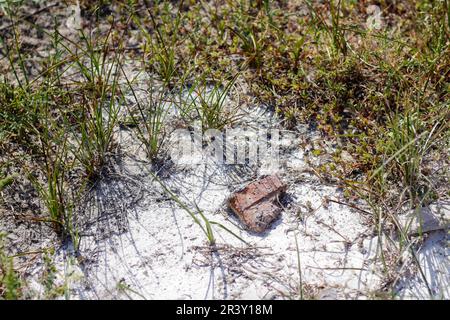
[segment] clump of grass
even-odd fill
[[[37,190],[40,197],[44,204],[49,216],[49,221],[58,235],[64,237],[68,235],[69,223],[72,211],[72,205],[68,198],[68,191],[66,185],[66,173],[64,160],[59,153],[53,161],[51,159],[47,159],[47,164],[45,167],[45,182],[41,182],[30,173],[29,178]]]
[[[126,283],[124,279],[123,279],[117,283],[116,287],[117,291],[126,295],[129,299],[133,299],[133,297],[132,295],[138,296],[140,298],[144,300],[147,300],[147,298],[141,293],[134,289],[129,285]]]
[[[54,299],[63,296],[66,292],[67,289],[65,284],[59,285],[57,283],[57,275],[58,271],[54,262],[53,257],[54,253],[54,249],[51,249],[44,251],[43,255],[44,269],[41,278],[41,283],[44,288],[44,299]]]
[[[12,184],[17,176],[18,175],[9,175],[9,176],[2,178],[0,176],[0,191],[1,191],[8,186]]]
[[[330,1],[330,10],[332,21],[331,31],[333,40],[333,45],[336,51],[343,54],[345,56],[347,53],[347,43],[345,37],[344,31],[341,27],[340,23],[341,7],[341,0],[338,0],[336,4],[335,1]]]
[[[120,54],[116,48],[111,59],[110,54],[110,47],[109,40],[113,25],[112,23],[109,33],[101,43],[97,47],[95,39],[82,33],[82,40],[85,47],[81,56],[76,56],[76,63],[84,80],[82,84],[84,88],[82,99],[80,106],[81,110],[76,119],[77,128],[79,135],[75,135],[76,143],[76,147],[72,148],[73,154],[83,166],[85,170],[87,178],[92,181],[99,176],[113,145],[114,139],[114,130],[118,122],[120,109],[119,105],[120,100],[118,84],[120,72],[119,67]],[[84,63],[87,58],[87,64]]]
[[[295,235],[295,241],[297,257],[297,263],[299,278],[299,294],[300,300],[303,300],[304,298],[304,294],[303,281],[301,263],[300,252],[298,244],[297,235]]]
[[[54,70],[54,64],[59,65],[60,61],[56,54],[49,57],[49,61],[53,61],[49,69],[36,78],[29,81],[25,84],[21,82],[18,75],[16,79],[18,84],[3,83],[0,98],[5,107],[2,111],[5,116],[0,123],[0,135],[3,133],[4,145],[0,145],[4,150],[18,143],[31,157],[27,158],[28,165],[22,169],[27,179],[33,184],[45,209],[46,218],[34,217],[39,221],[50,223],[58,235],[63,238],[75,235],[72,225],[72,202],[69,198],[69,188],[67,181],[69,171],[74,167],[69,154],[69,148],[68,144],[69,134],[62,118],[63,113],[59,106],[70,100],[68,93],[61,89],[59,81],[61,74]],[[12,175],[3,180],[1,189],[11,182],[18,175]],[[13,60],[11,51],[8,59]],[[21,72],[26,73],[25,68]]]
[[[401,182],[403,187],[409,195],[413,202],[419,203],[430,191],[431,186],[428,184],[427,179],[421,172],[423,160],[435,143],[437,138],[442,132],[443,127],[439,120],[429,129],[422,127],[426,124],[420,121],[418,113],[408,113],[404,115],[396,115],[391,120],[389,125],[390,129],[386,143],[386,154],[389,158],[383,162],[385,173],[391,171],[393,175],[401,177]],[[392,164],[388,163],[391,158]]]
[[[227,97],[231,92],[236,81],[238,75],[236,75],[226,82],[216,81],[208,81],[206,77],[204,76],[196,80],[188,91],[186,99],[183,95],[180,99],[181,103],[180,109],[184,117],[190,122],[199,119],[203,132],[209,129],[221,130],[236,121],[238,116],[235,109],[227,107]]]
[[[153,79],[150,80],[150,87],[147,98],[143,100],[139,99],[131,81],[127,77],[124,71],[123,73],[129,89],[133,96],[137,110],[137,116],[135,112],[129,108],[128,109],[132,121],[136,128],[138,137],[145,147],[147,156],[150,160],[156,160],[160,155],[161,149],[164,144],[166,135],[165,128],[165,121],[171,106],[171,101],[167,99],[170,94],[165,85],[163,83],[162,88],[157,88],[153,85],[154,83]]]

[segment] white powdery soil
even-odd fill
[[[211,158],[199,152],[180,165],[175,164],[160,171],[161,178],[167,186],[192,208],[195,203],[208,219],[221,224],[247,242],[242,241],[216,224],[212,225],[216,242],[215,251],[209,246],[205,235],[189,214],[161,192],[161,188],[148,172],[151,165],[126,157],[121,164],[121,172],[141,177],[131,181],[124,177],[101,183],[96,208],[98,214],[88,227],[84,228],[80,249],[83,263],[68,263],[67,248],[60,250],[56,256],[57,266],[70,289],[71,298],[88,299],[255,299],[300,298],[300,281],[305,297],[327,299],[372,298],[383,285],[385,275],[378,253],[377,238],[371,225],[364,214],[347,206],[332,202],[324,202],[325,198],[340,199],[340,191],[334,186],[324,185],[308,172],[298,134],[290,133],[280,138],[281,164],[278,168],[272,168],[270,159],[263,159],[261,164],[248,168],[217,163]],[[227,207],[227,200],[231,193],[257,177],[276,172],[288,185],[286,199],[281,201],[285,206],[282,216],[263,235],[247,232]],[[432,234],[424,243],[419,255],[432,286],[439,288],[449,283],[449,263],[445,232],[440,231]],[[426,298],[420,275],[416,273],[402,280],[399,296]],[[250,122],[262,127],[273,126],[275,117],[256,108],[247,115]],[[137,144],[132,135],[122,131],[121,143],[132,154],[138,154]],[[450,297],[447,289],[439,291],[445,299]],[[438,269],[439,279],[433,279]]]

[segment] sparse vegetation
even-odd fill
[[[244,84],[247,90],[239,93],[239,104],[264,106],[280,116],[286,129],[296,131],[299,125],[305,125],[335,147],[331,150],[320,144],[312,153],[315,157],[326,159],[312,169],[322,180],[342,186],[348,204],[363,199],[368,205],[372,222],[380,239],[399,243],[397,267],[404,252],[413,250],[414,244],[399,226],[396,217],[401,213],[423,207],[439,199],[448,199],[450,130],[450,2],[445,0],[377,1],[381,16],[369,16],[371,1],[336,0],[324,1],[74,1],[82,15],[64,12],[65,4],[36,4],[32,1],[0,1],[0,212],[14,211],[14,217],[31,217],[36,223],[51,225],[61,242],[70,241],[77,252],[80,239],[78,214],[83,208],[85,198],[103,178],[107,178],[113,161],[122,155],[117,137],[123,123],[144,147],[149,161],[154,163],[167,158],[163,153],[169,129],[178,126],[189,128],[199,123],[203,131],[210,129],[222,130],[233,126],[239,115],[226,99],[236,91],[237,82]],[[217,243],[213,227],[218,227],[243,240],[225,226],[210,219],[195,202],[186,203],[158,178],[158,172],[151,172],[169,198],[189,214],[204,233],[209,245]],[[17,299],[22,297],[21,282],[6,248],[0,244],[0,298]],[[53,287],[54,273],[49,256],[44,255],[47,273],[44,282],[48,297],[54,298],[65,292]],[[20,199],[40,209],[25,213],[13,200],[26,189],[30,195]],[[294,295],[304,299],[304,281],[298,252],[299,285]],[[146,89],[142,91],[133,71],[144,75]],[[380,254],[386,270],[391,270],[383,255],[383,244],[380,240]],[[388,282],[384,292],[392,292],[395,281]],[[131,290],[126,284],[120,284],[121,291]],[[394,228],[401,236],[390,237]],[[77,28],[68,22],[79,19]],[[369,25],[368,16],[378,21]]]
[[[15,300],[21,298],[21,291],[20,293],[21,286],[21,282],[19,276],[15,270],[13,262],[13,258],[6,255],[4,246],[3,242],[4,234],[0,232],[0,299]]]

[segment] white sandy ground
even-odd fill
[[[248,245],[217,226],[213,225],[217,251],[213,252],[208,246],[206,236],[190,216],[165,194],[149,173],[151,169],[134,137],[126,130],[120,130],[120,144],[125,149],[122,161],[116,164],[115,173],[98,184],[94,193],[90,215],[80,228],[82,236],[80,248],[82,265],[70,255],[70,246],[65,246],[57,251],[54,258],[59,273],[57,283],[68,285],[71,299],[268,299],[300,297],[300,280],[303,284],[303,295],[307,298],[332,299],[374,298],[386,282],[387,276],[383,269],[376,231],[366,215],[347,206],[331,202],[325,205],[324,198],[339,199],[342,192],[333,186],[325,185],[311,174],[305,161],[306,153],[299,145],[302,138],[299,133],[285,132],[280,140],[280,167],[271,169],[271,159],[264,159],[260,164],[248,167],[219,164],[209,157],[197,152],[184,164],[169,164],[159,169],[159,175],[166,185],[192,208],[195,202],[210,220],[221,223],[246,241]],[[227,207],[226,202],[231,193],[259,176],[276,172],[288,184],[287,199],[282,201],[286,207],[281,216],[266,233],[259,235],[247,232]],[[432,297],[449,299],[450,265],[447,229],[430,232],[423,242],[416,256],[432,291]],[[426,283],[409,255],[405,254],[405,263],[397,280],[397,297],[430,299]],[[276,117],[258,108],[253,108],[245,118],[257,128],[278,126]],[[449,204],[436,204],[428,209],[432,212],[439,210],[439,219],[449,218]],[[37,280],[42,272],[42,264],[38,264],[30,271],[35,277],[34,288],[38,293],[43,291]],[[386,255],[399,253],[395,247],[383,244]],[[242,128],[248,128],[248,124],[242,123]]]
[[[420,246],[416,258],[424,275],[420,271],[410,254],[404,254],[404,264],[392,273],[385,270],[380,254],[379,238],[369,216],[347,206],[331,202],[325,205],[324,198],[339,199],[342,191],[331,185],[325,185],[315,177],[306,161],[309,152],[302,147],[305,138],[312,144],[316,138],[304,129],[296,133],[285,131],[280,142],[281,168],[273,168],[273,159],[268,156],[260,164],[247,167],[218,164],[200,153],[188,158],[184,165],[167,164],[160,169],[160,177],[182,200],[191,205],[196,204],[210,220],[221,223],[247,241],[248,245],[217,226],[213,225],[217,251],[212,252],[201,229],[185,211],[167,197],[149,173],[151,167],[146,161],[137,139],[126,130],[120,130],[119,143],[124,152],[113,173],[99,183],[93,191],[86,217],[78,227],[81,233],[80,260],[73,257],[70,243],[58,248],[53,258],[57,273],[56,284],[68,286],[68,299],[270,299],[300,297],[300,283],[303,284],[305,298],[331,299],[374,298],[387,282],[395,279],[397,297],[407,299],[450,298],[450,268],[448,228],[430,231],[424,238],[413,238]],[[225,205],[230,194],[249,182],[263,175],[277,172],[288,185],[286,207],[280,217],[265,234],[258,235],[247,232]],[[250,109],[237,128],[281,128],[276,117],[260,108]],[[28,267],[30,286],[36,297],[45,297],[42,282],[44,263],[36,259],[36,263]],[[441,202],[427,208],[427,214],[436,218],[441,223],[450,217],[450,204]],[[79,7],[75,6],[62,34],[69,37],[80,27]],[[387,257],[400,255],[399,250],[384,240],[381,248]],[[57,243],[44,243],[42,247],[57,246]],[[145,96],[146,92],[137,90],[138,96]]]

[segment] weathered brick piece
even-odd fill
[[[229,204],[231,208],[238,216],[241,220],[251,231],[258,232],[262,232],[268,228],[271,222],[275,220],[280,214],[282,210],[276,202],[277,196],[286,190],[286,185],[282,183],[277,175],[271,175],[249,184],[242,190],[233,194],[229,200]]]

